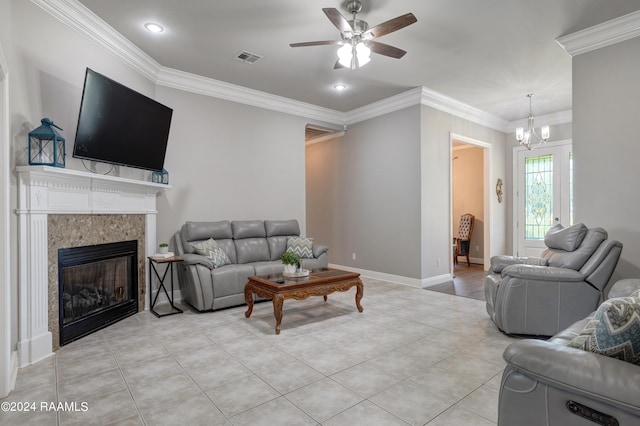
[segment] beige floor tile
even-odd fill
[[[388,412],[413,425],[423,425],[432,419],[436,417],[450,406],[449,402],[409,381],[405,381],[383,391],[369,399],[369,400]]]
[[[107,392],[85,397],[77,397],[75,400],[76,404],[74,410],[60,412],[60,425],[102,425],[110,423],[122,421],[131,417],[135,418],[139,415],[136,406],[128,390],[124,389],[113,392]]]
[[[452,371],[439,369],[434,367],[427,370],[423,373],[409,379],[410,381],[427,390],[453,403],[458,402],[475,390],[482,386],[482,382],[473,380],[463,375]]]
[[[190,377],[196,382],[199,387],[205,391],[239,379],[245,377],[250,376],[254,374],[239,362],[227,355],[224,355],[209,364],[198,364],[196,367],[186,370]]]
[[[495,362],[489,361],[476,357],[472,354],[466,353],[463,354],[457,353],[450,357],[436,364],[435,367],[464,375],[470,379],[484,383],[492,378],[498,373],[504,369],[504,366],[499,364],[500,360],[495,360]]]
[[[181,365],[170,355],[165,355],[165,356],[151,360],[145,360],[133,362],[120,367],[121,370],[126,382],[130,384],[141,380],[164,376],[171,375],[183,370]]]
[[[464,409],[456,405],[450,408],[428,423],[427,426],[460,426],[464,425],[483,426],[495,426],[496,422],[490,421],[478,415]]]
[[[98,355],[103,355],[110,354],[111,352],[109,347],[105,341],[94,342],[96,343],[68,346],[64,346],[57,351],[56,356],[58,364],[71,364],[76,362],[76,361],[91,357]]]
[[[126,385],[121,373],[118,369],[114,369],[87,376],[78,376],[73,380],[67,381],[58,385],[58,398],[60,402],[70,402],[84,400],[103,394],[126,389]]]
[[[323,426],[341,426],[345,425],[354,426],[405,426],[409,424],[368,401],[364,401],[323,422]]]
[[[255,375],[251,375],[225,384],[209,390],[205,393],[227,417],[231,417],[240,413],[277,398],[281,396],[279,393]]]
[[[260,369],[255,372],[259,377],[275,389],[282,394],[285,394],[322,379],[326,376],[299,361],[295,360],[284,364],[276,364],[266,368]]]
[[[119,365],[122,366],[141,361],[145,361],[152,362],[152,360],[168,355],[169,353],[159,342],[154,342],[141,344],[134,347],[130,347],[113,352]]]
[[[325,375],[330,375],[358,364],[360,360],[356,359],[340,349],[330,347],[328,348],[309,355],[300,360],[310,367],[320,372]]]
[[[491,387],[485,385],[476,390],[459,402],[457,405],[469,411],[471,411],[487,419],[497,422],[498,418],[498,409],[499,391]]]
[[[431,365],[428,363],[424,363],[420,357],[409,355],[398,350],[395,350],[375,358],[367,362],[386,372],[402,379],[406,379],[421,373],[423,371]]]
[[[175,359],[179,362],[182,367],[186,369],[195,368],[201,366],[211,365],[220,359],[223,359],[227,354],[215,344],[194,348],[188,351],[180,352],[174,355]]]
[[[155,407],[159,407],[172,404],[178,394],[183,399],[200,395],[202,391],[195,383],[185,372],[181,371],[176,374],[151,378],[147,378],[127,384],[139,409],[144,410]]]
[[[402,379],[385,372],[377,368],[370,364],[360,364],[342,371],[331,376],[332,379],[358,394],[364,398],[368,398],[400,382]]]
[[[164,425],[171,426],[178,425],[201,426],[208,426],[225,425],[230,424],[226,418],[220,411],[203,393],[195,397],[182,400],[178,398],[170,404],[142,410],[142,415],[147,425],[160,426]]]
[[[260,426],[289,425],[302,426],[307,425],[312,426],[318,423],[290,402],[285,397],[280,397],[273,400],[241,413],[231,418],[231,420],[234,426]]]
[[[322,422],[351,407],[357,404],[363,400],[361,396],[332,380],[328,378],[319,381],[287,394],[286,398],[318,422]]]

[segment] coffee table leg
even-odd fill
[[[245,318],[249,318],[252,312],[254,304],[252,290],[250,286],[246,285],[244,290],[245,294],[245,301],[248,305],[248,309],[245,313]]]
[[[360,282],[361,283],[357,284],[357,289],[356,293],[355,300],[356,305],[359,312],[363,312],[363,309],[360,303],[361,300],[363,296],[363,284]]]
[[[280,329],[283,313],[282,314],[283,303],[284,297],[279,294],[274,295],[272,300],[274,309],[274,314],[276,321],[276,329],[275,327],[276,334],[280,334]]]
[[[324,299],[325,303],[327,301],[327,297],[325,294]]]

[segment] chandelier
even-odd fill
[[[549,126],[542,126],[540,129],[540,135],[537,134],[534,127],[534,118],[532,110],[532,97],[535,95],[531,93],[526,96],[529,98],[529,106],[528,125],[526,130],[522,127],[518,127],[516,130],[516,138],[518,142],[529,150],[531,150],[536,146],[544,142],[547,142],[550,136]]]

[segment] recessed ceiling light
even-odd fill
[[[154,33],[160,33],[164,31],[163,27],[158,24],[154,23],[147,23],[144,25],[147,30]]]
[[[346,85],[342,84],[337,84],[333,86],[333,89],[337,91],[342,91],[346,89],[347,87]]]

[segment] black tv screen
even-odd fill
[[[75,158],[97,161],[155,171],[163,170],[164,162],[172,115],[172,109],[92,70],[87,67],[73,153]]]

